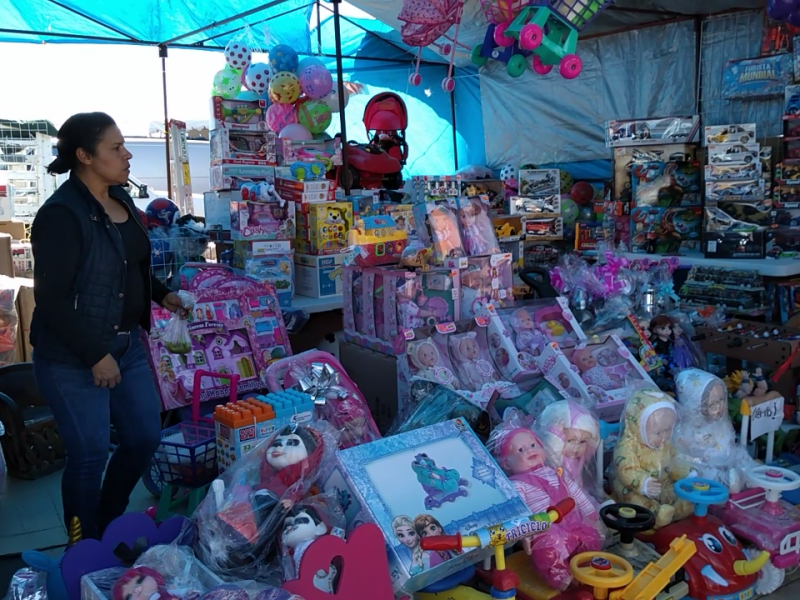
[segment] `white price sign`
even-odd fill
[[[784,398],[782,396],[765,401],[751,408],[750,437],[752,441],[764,434],[775,431],[780,427],[784,417]]]

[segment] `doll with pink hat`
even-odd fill
[[[573,582],[569,562],[576,553],[599,551],[603,545],[602,525],[595,504],[573,479],[562,468],[554,469],[546,463],[545,447],[541,440],[529,427],[524,424],[515,409],[507,409],[501,424],[494,430],[487,446],[491,448],[498,463],[507,475],[532,514],[544,511],[558,502],[569,497],[574,499],[577,507],[557,524],[552,524],[547,532],[526,541],[526,551],[530,555],[532,565],[548,586],[563,591]]]
[[[112,600],[176,600],[174,596],[167,592],[165,579],[160,573],[149,567],[137,567],[126,570],[115,583],[112,592]]]

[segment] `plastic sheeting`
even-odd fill
[[[695,108],[695,76],[696,68],[694,23],[687,21],[660,27],[654,27],[581,42],[578,51],[583,61],[583,71],[578,78],[567,82],[554,71],[546,76],[539,76],[529,70],[516,80],[506,73],[505,65],[492,61],[481,72],[481,95],[486,143],[486,159],[489,166],[497,167],[507,163],[561,163],[596,159],[609,154],[604,145],[604,123],[610,119],[694,114]]]
[[[727,100],[721,98],[721,85],[723,69],[727,61],[741,59],[759,57],[763,27],[763,12],[749,12],[711,18],[704,21],[701,42],[701,68],[702,78],[700,94],[703,125],[717,125],[733,123],[756,123],[759,139],[782,135],[783,97],[746,100]]]

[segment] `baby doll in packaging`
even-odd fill
[[[656,389],[644,389],[635,392],[626,403],[623,413],[619,439],[614,449],[611,479],[614,498],[620,502],[629,502],[650,509],[656,516],[656,527],[662,527],[692,514],[693,508],[689,502],[677,498],[674,489],[674,481],[697,475],[688,459],[677,451],[671,440],[678,416],[675,404],[669,396]]]
[[[550,462],[554,467],[563,469],[565,474],[595,497],[603,495],[601,490],[596,490],[596,457],[595,452],[600,442],[599,421],[587,408],[572,400],[561,400],[548,405],[541,414],[537,422],[537,429],[544,445]]]
[[[458,387],[452,370],[446,364],[432,338],[429,337],[407,343],[406,353],[412,369],[412,373],[416,378],[434,382],[453,388]]]
[[[491,362],[483,356],[477,340],[477,331],[469,332],[450,336],[449,343],[454,365],[460,377],[461,383],[472,391],[480,391],[485,384],[495,382],[499,377]]]
[[[624,381],[617,375],[609,374],[603,366],[598,364],[597,360],[590,347],[583,347],[575,350],[572,355],[571,361],[579,370],[582,380],[588,385],[593,385],[607,391],[616,390],[624,386]]]
[[[457,213],[463,236],[464,245],[468,256],[482,256],[499,253],[500,249],[492,223],[487,211],[488,207],[488,197],[485,205],[479,197],[462,197],[458,199],[459,207]]]
[[[601,550],[604,530],[594,503],[575,481],[561,468],[555,469],[547,464],[544,444],[530,428],[524,425],[514,409],[508,409],[501,424],[494,430],[488,444],[500,466],[505,471],[532,514],[544,511],[558,502],[572,496],[577,506],[557,524],[552,524],[547,532],[534,536],[526,545],[534,568],[548,585],[556,589],[565,590],[573,580],[568,561],[574,554]]]
[[[510,317],[509,324],[514,334],[514,343],[518,351],[528,353],[532,356],[537,356],[541,350],[548,342],[543,333],[537,329],[533,318],[529,311],[525,308],[519,308],[512,313]]]
[[[701,477],[717,481],[727,486],[733,494],[742,490],[745,479],[744,472],[757,464],[748,453],[746,448],[736,443],[736,434],[728,412],[728,398],[727,389],[723,381],[710,373],[697,369],[686,369],[677,375],[676,382],[681,422],[676,426],[675,445],[678,450],[687,456]]]

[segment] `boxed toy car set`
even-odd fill
[[[606,125],[606,147],[658,145],[673,143],[697,143],[700,139],[700,121],[699,116],[657,118],[634,120],[616,120],[608,121]]]

